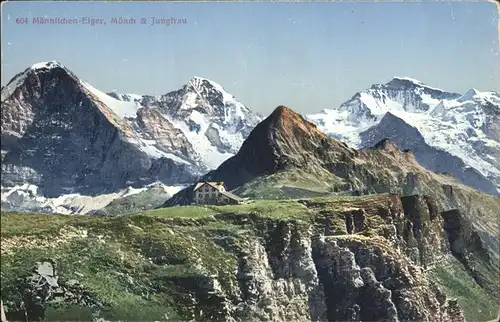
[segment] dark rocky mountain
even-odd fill
[[[80,79],[68,69],[56,61],[36,64],[15,76],[2,90],[2,196],[11,195],[14,190],[23,193],[25,187],[30,186],[30,191],[36,191],[44,198],[53,198],[73,193],[92,196],[113,193],[131,186],[138,188],[156,182],[161,182],[166,185],[184,185],[192,182],[203,173],[214,168],[237,151],[244,139],[260,118],[214,82],[195,76],[182,89],[158,96],[111,93],[105,94]],[[37,205],[36,200],[24,200],[22,204]],[[8,204],[20,204],[16,200]]]
[[[128,186],[139,186],[161,180],[166,183],[191,182],[199,174],[188,164],[180,164],[166,157],[154,158],[140,147],[137,136],[129,124],[118,117],[109,106],[91,91],[70,71],[58,63],[49,63],[33,67],[18,75],[2,90],[2,149],[4,156],[2,162],[2,186],[13,186],[27,183],[39,186],[46,196],[58,196],[62,194],[75,192],[92,195],[115,191]]]

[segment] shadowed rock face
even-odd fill
[[[207,177],[214,180],[219,177],[224,177],[228,189],[232,189],[259,176],[270,174],[292,167],[299,167],[307,165],[309,168],[320,167],[322,163],[320,159],[323,152],[329,149],[337,154],[354,154],[353,150],[349,149],[341,143],[330,139],[313,124],[307,121],[303,117],[284,106],[278,106],[270,116],[256,126],[235,156],[227,160],[216,170],[208,174]]]
[[[434,200],[426,196],[412,195],[414,196],[406,196],[401,198],[405,216],[409,219],[404,228],[407,238],[407,242],[411,239],[413,248],[408,254],[413,260],[424,267],[426,267],[434,262],[445,253],[447,252],[448,244],[445,238],[442,229],[438,230],[432,229],[432,225],[443,226],[443,222],[439,216],[438,208]]]
[[[53,197],[70,192],[76,192],[92,195],[115,191],[131,185],[140,185],[160,180],[168,182],[193,180],[194,176],[186,165],[176,165],[170,160],[155,160],[126,140],[132,136],[131,126],[120,120],[92,94],[84,88],[76,76],[62,66],[48,69],[26,71],[26,79],[2,104],[2,149],[7,151],[2,163],[2,185],[7,186],[29,183],[39,185],[47,197]],[[150,112],[142,111],[140,120],[155,117]],[[168,124],[164,121],[165,126],[157,130],[165,132]],[[169,144],[167,139],[163,144]]]
[[[143,107],[138,109],[136,123],[143,133],[144,138],[150,140],[154,140],[159,143],[157,144],[166,151],[177,149],[184,156],[188,159],[195,154],[195,152],[191,144],[184,135],[181,130],[178,129],[160,113],[158,109]]]
[[[391,113],[386,113],[378,124],[365,131],[359,135],[364,147],[371,147],[381,140],[388,139],[394,143],[400,149],[410,149],[415,156],[417,161],[428,170],[439,172],[446,172],[450,173],[456,178],[463,183],[481,191],[494,195],[498,195],[495,185],[477,171],[466,166],[464,162],[459,158],[447,152],[428,145],[419,131]]]

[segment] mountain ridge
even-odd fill
[[[424,152],[415,155],[430,171],[443,171],[442,167],[448,162],[452,164],[446,171],[456,176],[463,182],[485,192],[497,195],[500,193],[500,164],[494,161],[500,159],[500,124],[498,120],[500,115],[500,92],[480,92],[476,90],[469,90],[466,94],[450,93],[408,78],[398,77],[385,84],[377,84],[364,91],[358,92],[350,99],[337,108],[323,110],[319,113],[306,115],[308,119],[314,122],[329,135],[345,142],[351,146],[358,148],[367,147],[384,138],[390,137],[397,141],[401,148]],[[389,128],[381,123],[387,115],[393,115],[401,121],[399,127],[392,126]],[[411,128],[416,129],[417,139],[412,143],[412,136],[405,132]],[[438,163],[433,160],[441,156],[445,159]],[[371,137],[368,141],[366,133],[371,133]],[[431,155],[427,151],[433,151]]]
[[[39,184],[42,177],[27,164],[19,164],[19,158],[26,160],[33,159],[29,152],[17,156],[7,151],[6,146],[13,148],[34,115],[33,110],[25,107],[16,109],[14,105],[23,105],[25,97],[39,101],[39,91],[54,88],[54,83],[42,86],[32,79],[28,90],[16,91],[29,75],[47,75],[58,71],[69,76],[74,87],[87,96],[98,113],[104,115],[105,127],[117,130],[116,151],[122,150],[124,144],[141,160],[131,167],[143,169],[134,178],[128,177],[131,170],[123,170],[124,178],[114,177],[115,184],[108,185],[110,174],[98,175],[107,179],[95,181],[101,186],[91,191],[92,195],[122,189],[130,185],[137,187],[159,180],[165,180],[168,185],[187,184],[209,170],[214,169],[239,151],[248,136],[262,117],[239,102],[220,85],[206,78],[194,76],[180,89],[156,96],[113,92],[105,94],[79,78],[62,64],[55,61],[34,64],[12,78],[8,84],[2,87],[2,105],[8,106],[2,110],[2,119],[8,121],[2,123],[2,172],[7,180],[2,179],[2,183],[14,188],[26,183]],[[412,150],[418,162],[431,171],[450,173],[464,183],[488,193],[497,194],[495,173],[485,174],[485,165],[491,164],[500,170],[500,162],[495,163],[495,155],[500,161],[500,144],[496,145],[499,139],[500,125],[492,121],[500,115],[499,96],[495,93],[482,92],[472,89],[465,94],[449,93],[407,77],[395,77],[386,84],[375,84],[370,89],[374,100],[378,99],[386,107],[371,108],[364,92],[356,93],[351,100],[343,104],[336,115],[349,122],[335,123],[337,132],[328,131],[329,110],[325,110],[324,115],[308,115],[299,117],[312,121],[316,128],[308,124],[303,130],[297,129],[297,135],[306,137],[320,129],[329,135],[357,148],[369,147],[388,137],[403,150]],[[423,126],[410,122],[411,118],[405,117],[405,109],[415,112],[428,114],[451,122],[463,113],[459,121],[470,126],[457,134],[466,133],[471,152],[480,151],[491,159],[486,160],[457,157],[456,148],[429,144],[429,135],[438,136],[432,133],[433,124]],[[36,156],[53,164],[50,159],[55,140],[45,139],[45,153],[40,153]],[[289,133],[283,137],[290,143],[296,144],[290,153],[305,159],[310,157],[296,152],[304,147]],[[64,188],[48,193],[52,196],[75,192],[72,188],[75,182],[72,178]],[[85,169],[78,177],[83,189],[95,183],[85,178],[92,170]],[[402,88],[416,92],[410,97],[404,97],[396,92]],[[51,127],[51,131],[56,132],[69,125],[58,119],[59,125]],[[276,161],[282,168],[286,162],[295,161],[286,155]],[[452,100],[442,100],[433,107],[427,102],[433,102],[444,95]],[[100,158],[107,158],[103,152],[99,155],[88,155],[94,162]],[[397,106],[391,106],[391,99],[400,99],[402,103]],[[424,92],[429,94],[422,99],[416,97]],[[62,185],[56,180],[47,186]],[[34,151],[34,140],[28,151]],[[280,145],[272,147],[279,153]],[[346,137],[344,129],[349,129],[350,133]],[[317,135],[318,140],[324,140],[323,135]],[[383,122],[390,116],[389,125]],[[117,168],[131,168],[124,164]],[[42,122],[51,123],[50,117]],[[60,165],[66,167],[66,163],[58,161]],[[360,117],[369,123],[359,122]],[[57,91],[56,96],[66,94]],[[422,136],[422,130],[430,129]],[[352,134],[359,137],[352,140]],[[117,157],[112,152],[109,157]],[[92,140],[97,141],[95,133]],[[39,191],[45,191],[41,185]],[[381,89],[387,92],[378,93]]]
[[[161,180],[168,185],[184,184],[191,181],[239,147],[238,142],[243,140],[244,134],[260,118],[234,99],[226,108],[226,101],[217,101],[217,107],[225,115],[210,114],[213,120],[202,115],[197,110],[196,100],[190,103],[187,115],[175,117],[168,115],[168,106],[141,105],[137,96],[121,101],[116,99],[119,95],[107,95],[79,78],[61,63],[52,61],[34,64],[15,76],[2,90],[2,189],[6,187],[14,188],[27,183],[37,185],[46,197],[56,197],[66,193],[81,193],[93,195],[117,191],[131,185],[137,187]],[[215,82],[211,82],[206,94],[216,97],[234,98],[230,94],[217,92]],[[97,166],[103,163],[115,163],[114,166]],[[208,80],[203,79],[200,89]],[[25,149],[18,148],[21,141]],[[133,162],[126,162],[124,158],[130,158]],[[80,165],[79,157],[86,162]],[[152,99],[145,96],[139,96],[143,99]],[[59,178],[53,171],[60,172]],[[200,144],[206,148],[200,151]],[[217,121],[224,119],[227,123]]]
[[[426,170],[416,159],[413,153],[400,151],[398,147],[385,138],[372,147],[356,150],[348,147],[345,143],[329,137],[316,126],[299,114],[284,106],[278,106],[271,115],[256,126],[245,141],[237,154],[224,162],[216,169],[204,175],[202,180],[225,181],[228,189],[233,190],[259,178],[296,169],[314,176],[321,177],[334,185],[336,191],[349,190],[364,191],[364,193],[374,193],[389,192],[394,187],[399,187],[397,191],[402,192],[406,189],[415,189],[419,176],[426,182],[431,182],[435,185],[461,185],[458,181]],[[188,197],[181,192],[164,205],[174,205],[180,200],[183,205],[190,202]]]

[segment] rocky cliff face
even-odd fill
[[[127,102],[132,101],[164,118],[171,124],[168,128],[175,128],[175,136],[172,136],[175,148],[167,150],[177,155],[177,149],[184,149],[189,146],[189,150],[183,156],[189,160],[194,160],[198,163],[204,165],[206,169],[214,169],[225,160],[236,153],[244,140],[257,123],[261,120],[261,116],[253,112],[239,102],[220,85],[208,79],[200,77],[192,77],[181,89],[157,96],[110,93],[108,94],[119,100]],[[152,136],[151,129],[144,128],[144,135]],[[157,128],[159,123],[149,123]],[[195,151],[190,150],[191,145]],[[179,137],[183,140],[179,143]]]
[[[21,303],[37,296],[41,299],[28,315],[43,311],[47,320],[68,313],[115,319],[130,308],[128,318],[141,319],[141,314],[148,314],[149,318],[206,321],[444,321],[485,320],[497,315],[493,291],[484,287],[484,283],[493,282],[499,267],[482,255],[485,246],[478,245],[470,250],[470,256],[464,256],[456,231],[467,230],[474,233],[465,216],[454,217],[455,223],[450,223],[449,213],[439,211],[431,197],[380,195],[367,197],[304,199],[293,201],[264,201],[242,206],[205,208],[185,207],[186,214],[198,213],[197,219],[183,217],[179,211],[184,208],[171,208],[153,212],[156,217],[134,216],[111,219],[104,217],[55,217],[65,228],[64,232],[46,225],[45,235],[32,235],[34,229],[40,229],[40,217],[31,217],[39,224],[23,230],[22,237],[14,229],[15,214],[2,215],[2,225],[7,233],[2,234],[2,267],[2,296],[11,320],[24,313]],[[441,287],[443,279],[429,274],[454,259],[459,256],[462,268],[472,263],[471,257],[485,274],[483,282],[468,275],[461,281],[479,290],[468,297]],[[56,266],[62,291],[42,289],[31,283],[33,273],[25,269],[33,265],[38,270],[46,257],[59,259],[50,264]],[[464,312],[461,307],[477,295],[478,308]],[[85,303],[70,300],[75,292],[85,294]],[[70,285],[78,285],[77,289],[69,289],[67,280],[73,280]],[[98,284],[101,277],[109,281],[103,285]],[[24,297],[20,298],[16,290],[20,288]],[[110,293],[105,287],[113,288],[115,293]],[[127,292],[127,298],[122,297],[120,292]],[[76,255],[80,261],[69,260]],[[108,255],[103,262],[102,252]]]
[[[55,197],[67,193],[79,193],[91,195],[113,192],[131,185],[139,186],[157,181],[168,183],[193,181],[197,174],[188,164],[177,162],[171,159],[152,156],[141,148],[141,144],[130,125],[116,115],[110,107],[97,96],[69,70],[57,63],[47,63],[46,65],[32,67],[14,78],[2,91],[2,150],[6,152],[2,162],[2,186],[12,186],[30,184],[39,186],[46,197]]]

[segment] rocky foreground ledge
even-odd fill
[[[6,213],[1,214],[1,263],[2,298],[8,320],[117,320],[274,321],[490,321],[497,317],[498,290],[496,280],[499,273],[498,261],[491,254],[465,215],[457,211],[441,212],[432,199],[425,196],[402,197],[387,194],[378,196],[321,198],[272,201],[256,201],[246,205],[217,207],[172,207],[128,216],[76,216]]]

